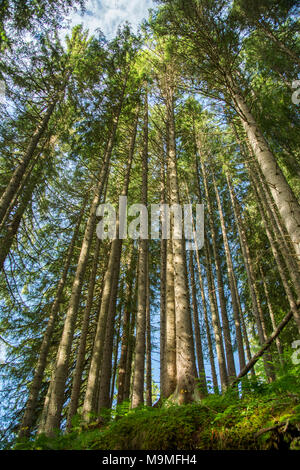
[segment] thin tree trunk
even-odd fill
[[[229,382],[236,376],[236,374],[230,330],[225,297],[224,292],[224,288],[221,264],[220,258],[217,245],[217,239],[216,230],[214,225],[211,198],[209,191],[206,170],[205,166],[202,160],[200,158],[200,164],[202,172],[205,193],[206,197],[209,223],[211,233],[213,253],[214,257],[217,277],[218,289],[218,296],[221,310],[222,322],[226,355],[227,363],[227,367]],[[198,140],[198,151],[201,156],[201,146]]]
[[[257,291],[255,283],[255,277],[253,267],[246,235],[241,217],[240,210],[237,202],[235,196],[228,173],[226,173],[227,183],[229,188],[232,206],[239,235],[241,249],[246,270],[248,283],[252,304],[252,309],[256,324],[257,325],[258,335],[260,345],[264,345],[263,344],[265,340],[265,336],[261,322],[261,317],[259,305],[259,300]],[[270,382],[273,378],[273,373],[268,363],[270,362],[270,358],[264,356],[264,366],[267,377]]]
[[[245,100],[240,91],[233,82],[231,77],[227,77],[229,81],[229,88],[237,110],[241,119],[243,126],[252,149],[272,194],[274,200],[279,211],[280,215],[295,248],[296,254],[300,259],[300,205],[296,198],[274,156],[270,150],[266,141],[256,122],[254,117],[251,113]]]
[[[99,390],[97,407],[98,409],[98,414],[101,413],[101,409],[110,409],[110,390],[112,367],[113,342],[115,326],[116,306],[120,269],[120,264],[122,243],[115,259],[114,272],[112,283],[106,326],[102,358],[100,367],[99,382]]]
[[[146,405],[151,408],[152,404],[152,367],[151,354],[152,350],[151,341],[151,322],[150,299],[150,288],[149,261],[148,257],[148,274],[146,288],[146,293],[147,297],[146,302]]]
[[[137,275],[136,280],[133,304],[132,305],[132,314],[130,326],[130,333],[128,345],[128,349],[126,363],[126,368],[124,384],[124,401],[128,401],[130,398],[131,384],[133,364],[133,356],[135,348],[135,342],[136,342],[134,333],[136,321],[136,314],[137,292],[138,287],[137,280]]]
[[[118,369],[118,384],[117,405],[120,405],[124,400],[125,380],[127,359],[129,346],[130,334],[130,325],[131,311],[133,304],[132,300],[134,289],[134,268],[135,258],[133,253],[134,247],[132,247],[132,250],[129,256],[128,264],[129,266],[127,282],[127,291],[126,300],[124,308],[123,327],[121,347],[121,351]]]
[[[204,248],[206,261],[206,270],[208,285],[208,291],[210,302],[210,307],[212,320],[212,324],[214,332],[216,347],[218,361],[219,367],[220,378],[222,390],[226,390],[228,383],[228,377],[226,365],[225,354],[223,345],[221,328],[215,292],[215,286],[212,271],[212,262],[211,258],[209,245],[206,239]]]
[[[197,240],[195,234],[195,228],[193,225],[194,237],[194,242],[197,248],[195,252],[197,265],[201,296],[203,308],[204,318],[207,336],[209,354],[210,362],[212,377],[213,388],[216,394],[219,390],[215,365],[214,354],[209,322],[208,316],[207,305],[205,295],[204,282],[203,280],[198,247],[197,244]],[[200,185],[200,175],[198,161],[197,156],[197,146],[195,136],[195,132],[194,134],[195,157],[194,160],[194,170],[196,175],[197,181],[197,186],[196,186],[199,203],[202,203],[202,199]],[[188,192],[188,188],[186,185],[187,190]],[[204,257],[207,259],[207,256]],[[206,248],[203,249],[206,250]]]
[[[172,230],[173,260],[175,277],[175,301],[176,323],[176,355],[177,377],[177,383],[174,395],[179,404],[187,403],[197,398],[197,394],[195,378],[196,367],[190,307],[188,291],[188,282],[186,274],[187,270],[185,262],[185,241],[182,239],[176,239]],[[172,205],[176,205],[180,204],[177,173],[174,109],[174,92],[171,86],[167,85],[165,97],[166,101],[168,129],[169,135],[168,167],[170,186],[170,201]],[[172,229],[175,227],[172,222]]]
[[[197,360],[198,364],[199,384],[199,391],[203,396],[207,395],[207,388],[205,370],[204,363],[202,346],[200,328],[198,311],[197,302],[197,297],[195,279],[193,257],[193,251],[191,251],[189,256],[190,266],[191,283],[192,295],[193,317],[194,329],[195,333],[196,353]]]
[[[164,368],[166,359],[165,356],[166,332],[166,307],[167,303],[166,298],[166,290],[167,282],[166,278],[167,272],[167,240],[161,236],[160,247],[160,393],[162,397],[166,396],[165,389],[166,386],[165,381],[166,376]],[[164,160],[161,166],[161,205],[166,203],[165,179],[165,175]],[[165,215],[163,210],[161,216],[161,225],[164,226],[165,220]],[[176,365],[176,359],[175,362]]]
[[[49,350],[51,344],[51,340],[61,300],[74,251],[75,244],[77,240],[82,219],[84,212],[86,201],[84,201],[68,250],[66,256],[63,271],[57,287],[56,297],[52,305],[48,322],[45,330],[33,379],[30,389],[29,396],[27,401],[25,410],[20,427],[19,438],[29,437],[34,419],[35,411],[44,373],[47,363],[47,358]]]
[[[212,340],[210,332],[210,328],[206,300],[204,290],[204,284],[201,269],[199,254],[198,250],[196,250],[196,257],[198,272],[200,288],[204,317],[208,346],[208,350],[209,354],[212,377],[213,388],[217,394],[218,388],[218,383],[215,365],[214,355],[213,348]]]
[[[76,364],[73,376],[73,381],[70,401],[67,419],[67,431],[71,430],[73,416],[75,415],[77,411],[80,393],[82,374],[84,367],[86,348],[86,344],[91,311],[93,303],[96,277],[99,260],[100,245],[101,243],[97,237],[93,263],[89,279],[87,299],[82,321],[80,339],[78,351],[77,353]]]
[[[47,435],[52,435],[54,430],[60,427],[61,413],[64,402],[65,383],[67,378],[69,361],[76,320],[85,271],[88,259],[96,222],[96,212],[102,195],[108,169],[120,112],[121,112],[122,102],[120,102],[114,120],[110,138],[108,142],[104,159],[92,202],[79,257],[71,293],[69,305],[66,315],[61,341],[58,350],[55,371],[54,382],[50,399],[47,419],[45,429]]]
[[[16,193],[28,166],[33,158],[35,151],[39,143],[47,128],[50,119],[55,109],[56,104],[59,100],[58,96],[48,107],[44,115],[40,124],[36,129],[33,135],[22,159],[16,168],[4,192],[1,197],[0,202],[0,223],[5,215],[12,199],[13,199],[15,193]]]
[[[96,403],[99,373],[102,363],[105,344],[106,330],[109,316],[111,322],[113,319],[113,312],[116,295],[116,291],[118,284],[121,252],[122,248],[122,240],[119,236],[120,222],[119,218],[116,219],[116,238],[113,239],[111,246],[111,251],[107,270],[105,275],[101,306],[100,308],[91,361],[83,407],[83,418],[87,423],[91,419],[91,415],[96,412],[102,405],[102,401],[107,403],[107,397],[109,390],[104,396],[101,391],[101,399]],[[128,165],[121,196],[126,196],[128,191],[129,180],[134,151],[137,127],[138,119],[138,113],[137,113],[130,145]],[[105,359],[105,369],[102,378],[107,384],[107,373],[109,372],[107,367],[109,360],[109,350],[106,350]],[[113,303],[110,302],[113,298]],[[111,323],[108,327],[110,329]]]
[[[260,265],[260,272],[266,299],[267,304],[273,329],[273,331],[276,331],[277,327],[276,323],[275,316],[271,301],[270,299],[266,281],[264,273],[262,268]],[[275,340],[276,345],[279,356],[279,360],[281,364],[282,368],[284,366],[283,355],[283,350],[281,342],[279,337],[278,336]]]
[[[246,151],[241,141],[235,126],[232,122],[232,127],[240,148],[244,155],[245,163],[248,170],[253,176],[255,180],[255,185],[266,213],[267,218],[278,242],[280,251],[288,269],[291,279],[293,282],[298,297],[300,297],[300,265],[297,261],[296,257],[296,253],[292,244],[290,238],[277,213],[277,207],[270,193],[270,190],[267,184],[259,166],[253,154],[253,152],[249,144],[247,145],[250,155],[253,157],[250,163],[248,160]]]
[[[131,406],[134,408],[144,404],[144,384],[145,362],[146,336],[146,314],[147,300],[145,287],[147,283],[148,271],[148,239],[141,237],[139,241],[138,274],[138,291],[137,306],[136,329],[136,336],[135,357],[133,381],[132,402]],[[147,207],[148,197],[148,94],[146,90],[145,99],[145,111],[144,118],[143,141],[142,166],[142,180],[141,203]]]
[[[274,239],[270,230],[265,216],[263,207],[261,202],[259,196],[258,192],[256,188],[254,188],[256,196],[259,209],[264,227],[265,230],[270,243],[271,248],[278,270],[284,289],[286,293],[289,304],[299,331],[300,333],[300,317],[299,313],[293,293],[289,285],[285,270],[285,267],[278,250],[276,241]]]
[[[233,314],[234,318],[236,335],[238,353],[239,359],[240,371],[245,367],[245,358],[243,342],[241,327],[240,322],[238,300],[237,295],[236,282],[230,250],[226,229],[222,206],[219,192],[216,183],[214,176],[213,181],[215,191],[221,225],[226,259],[228,272],[229,285],[231,294]]]
[[[120,312],[117,324],[117,335],[114,348],[113,359],[113,367],[111,384],[110,401],[110,408],[112,408],[113,404],[115,388],[117,371],[118,361],[119,348],[121,337],[121,315],[122,311],[120,308]]]

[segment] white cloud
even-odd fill
[[[90,33],[94,32],[96,28],[100,28],[100,29],[108,39],[113,38],[119,25],[127,21],[131,24],[134,31],[136,32],[138,27],[142,20],[148,16],[148,9],[153,7],[153,0],[88,0],[86,4],[86,12],[84,16],[80,16],[79,14],[74,14],[71,18],[72,27],[76,24],[83,23],[85,28],[89,29]]]

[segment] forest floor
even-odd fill
[[[284,376],[273,384],[259,384],[239,397],[236,392],[228,392],[223,395],[210,395],[199,403],[178,406],[174,405],[165,405],[159,408],[145,408],[130,410],[125,404],[119,411],[119,417],[108,415],[84,428],[75,421],[73,431],[68,434],[60,434],[51,439],[41,436],[32,441],[18,443],[14,449],[89,450],[231,450],[300,450],[300,391],[295,376]]]

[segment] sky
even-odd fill
[[[93,33],[97,27],[103,32],[107,39],[111,39],[114,37],[119,25],[127,21],[131,24],[134,32],[136,32],[139,24],[141,23],[143,19],[148,17],[148,9],[155,6],[153,0],[87,0],[86,5],[86,11],[83,17],[78,13],[73,14],[71,18],[71,25],[83,23],[85,28],[89,29],[90,33]]]

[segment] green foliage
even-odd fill
[[[128,402],[118,409],[118,418],[113,420],[107,425],[92,423],[85,429],[75,422],[71,434],[59,434],[54,438],[50,439],[41,434],[36,440],[19,442],[14,449],[40,449],[57,450],[64,449],[77,450],[81,449],[106,450],[188,450],[192,449],[207,450],[236,450],[255,449],[298,448],[300,432],[300,386],[299,369],[296,369],[284,374],[272,384],[248,383],[248,390],[239,398],[235,390],[229,390],[223,395],[209,395],[199,403],[179,406],[173,404],[159,408],[142,407],[134,410],[128,410]],[[282,427],[256,435],[262,430],[282,424]]]

